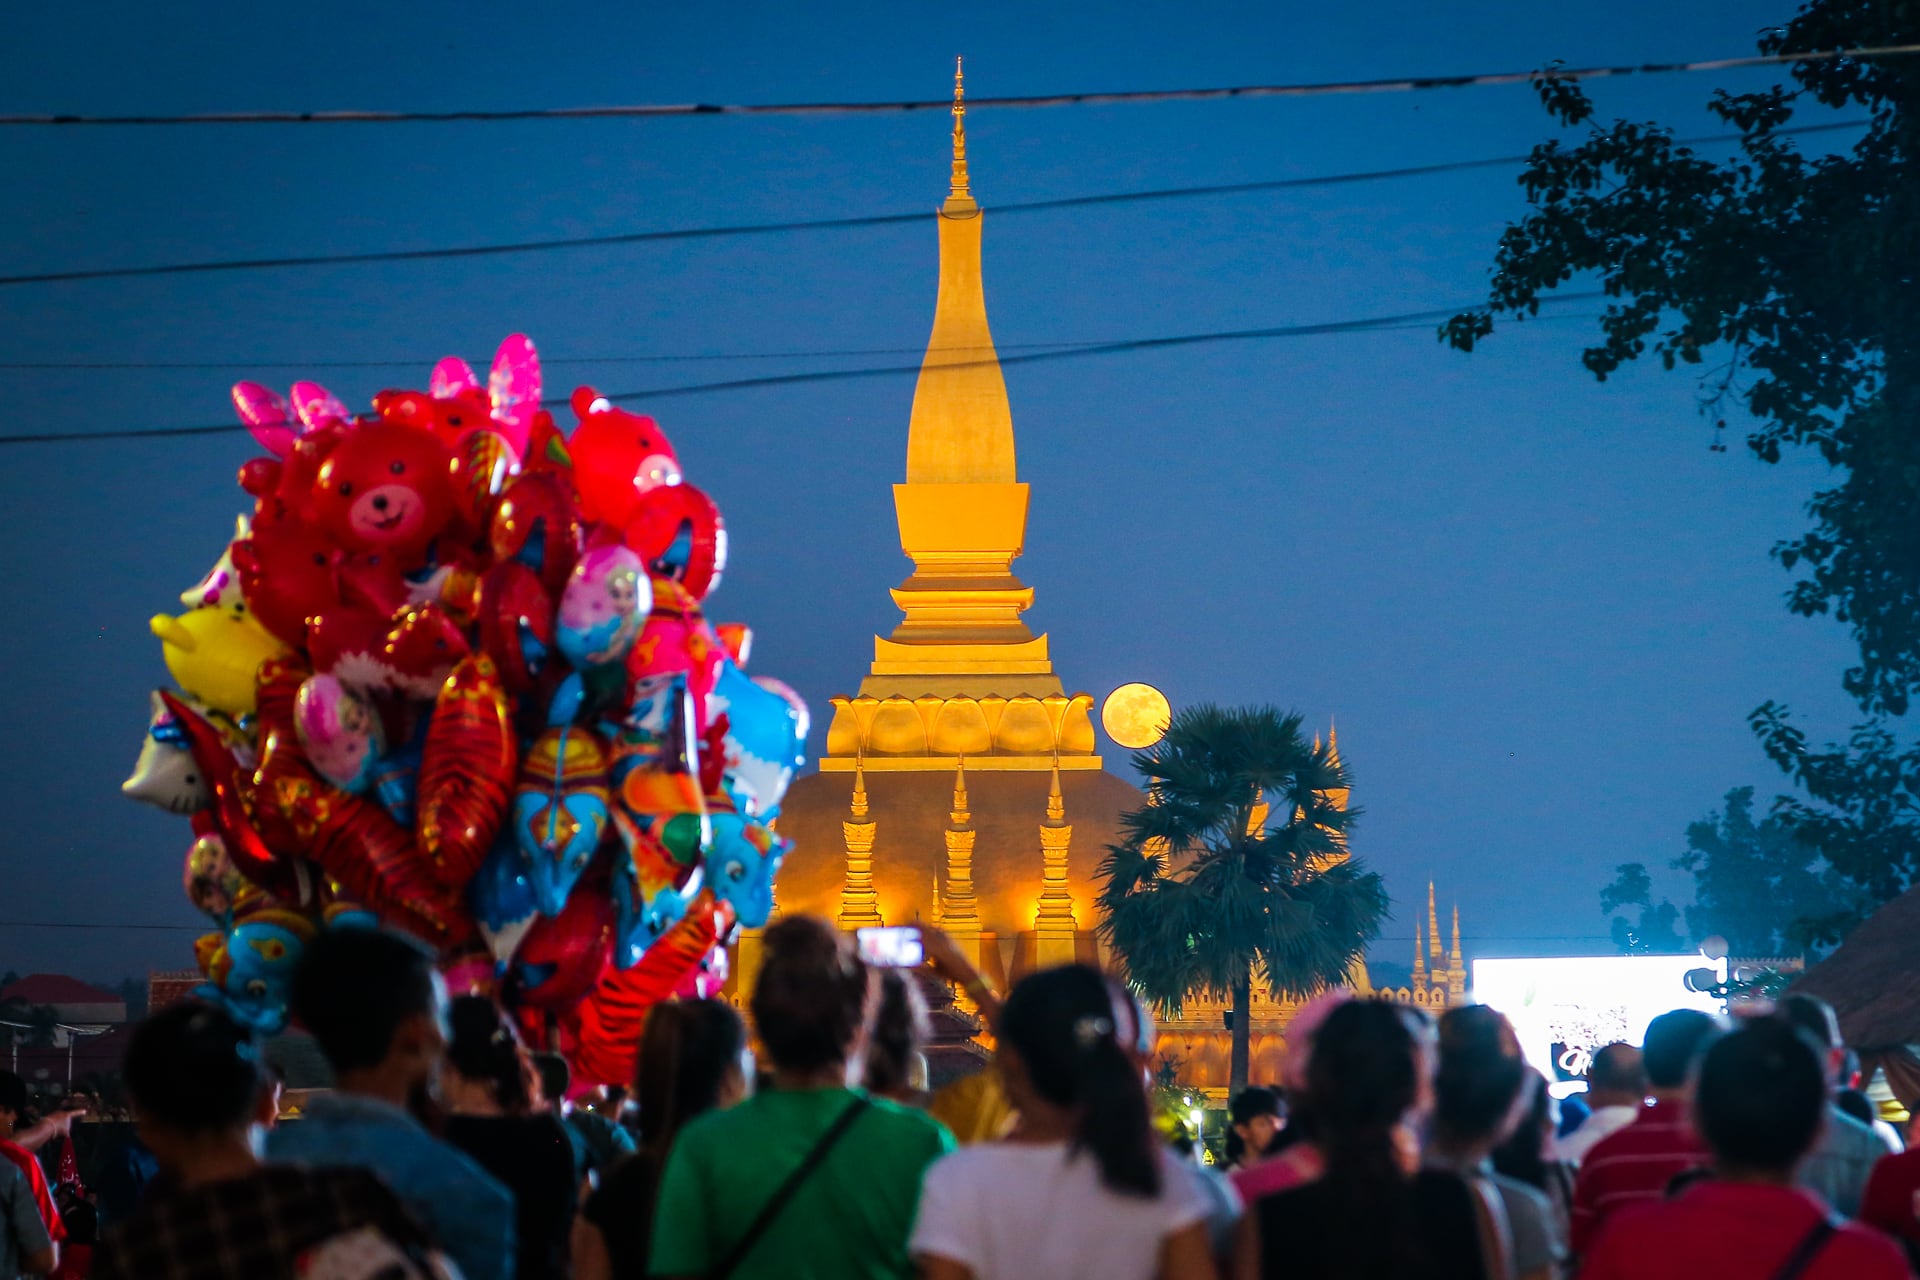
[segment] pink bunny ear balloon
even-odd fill
[[[516,456],[525,458],[533,419],[541,406],[542,379],[537,353],[531,340],[521,333],[506,338],[497,350],[491,369],[488,385],[491,413],[500,433],[514,449]]]
[[[352,421],[352,415],[343,403],[324,387],[312,382],[303,381],[294,383],[291,389],[294,410],[306,432],[312,432],[330,424],[346,425]]]
[[[232,398],[239,417],[260,445],[276,458],[286,458],[291,452],[301,433],[293,423],[286,404],[277,393],[257,383],[243,380],[232,387]]]
[[[480,384],[476,375],[466,361],[456,356],[442,358],[434,367],[430,376],[429,392],[432,397],[438,399],[450,398],[464,391],[477,390]]]

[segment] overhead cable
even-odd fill
[[[1263,340],[1425,328],[1481,304],[1462,306],[1356,320],[1176,335],[1080,345],[1065,349],[1032,351],[991,360],[946,362],[937,367],[948,370],[997,365],[1001,367],[1088,356],[1105,355],[1233,341]],[[851,369],[813,371],[606,393],[604,399],[621,403],[769,387],[861,379],[919,373],[923,364],[914,363]],[[0,434],[0,446],[111,440],[170,438],[232,433],[247,429],[237,422],[170,428],[137,427],[69,432]],[[1599,290],[1560,294],[1541,301],[1543,306],[1602,298]],[[569,403],[566,396],[544,398],[543,405],[558,406]]]
[[[80,269],[0,276],[0,287],[109,279],[316,266],[465,258],[649,243],[924,223],[931,213],[919,212],[649,231],[453,247],[203,261],[140,266]],[[1518,165],[1530,159],[1526,154],[1328,175],[1098,194],[988,206],[996,217],[1092,206],[1335,186]],[[1857,129],[1870,123],[1862,119],[1773,130],[1774,136],[1802,135]],[[1720,134],[1676,139],[1677,145],[1703,145],[1740,141],[1741,134]]]
[[[1920,53],[1920,45],[1906,44],[1683,61],[1519,70],[1342,81],[1265,84],[1223,87],[976,97],[967,99],[968,110],[1090,106],[1273,97],[1303,97],[1406,92],[1525,83],[1548,73],[1565,81],[1732,70],[1773,65],[1898,58]],[[306,111],[255,110],[186,114],[111,114],[0,113],[0,127],[436,123],[716,116],[825,116],[950,110],[952,101],[943,98],[872,102],[827,102],[772,104],[642,104],[488,110],[392,111],[357,109]]]

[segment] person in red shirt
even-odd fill
[[[0,1157],[11,1161],[27,1179],[36,1205],[49,1237],[57,1246],[67,1235],[45,1175],[37,1158],[26,1149],[14,1142],[15,1131],[27,1104],[27,1088],[23,1079],[11,1071],[0,1071]]]
[[[1874,1166],[1865,1189],[1859,1219],[1904,1242],[1910,1257],[1920,1264],[1920,1145],[1899,1154],[1883,1157]]]
[[[1827,1117],[1827,1082],[1820,1052],[1805,1033],[1776,1017],[1759,1018],[1715,1043],[1706,1053],[1700,1069],[1693,1116],[1710,1152],[1710,1175],[1672,1199],[1628,1206],[1610,1217],[1587,1258],[1580,1280],[1747,1280],[1754,1277],[1792,1277],[1796,1280],[1899,1280],[1910,1275],[1901,1249],[1877,1230],[1841,1219],[1815,1194],[1793,1185],[1797,1167],[1815,1147]]]
[[[1575,1255],[1584,1255],[1607,1218],[1624,1207],[1664,1197],[1671,1180],[1706,1163],[1706,1155],[1688,1115],[1691,1069],[1721,1026],[1712,1016],[1696,1010],[1676,1010],[1656,1017],[1648,1027],[1641,1055],[1652,1097],[1634,1121],[1593,1145],[1582,1161],[1576,1182],[1571,1217],[1571,1245]]]

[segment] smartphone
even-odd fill
[[[917,926],[887,926],[883,927],[863,927],[856,931],[858,953],[864,962],[881,967],[912,968],[921,965],[925,959],[923,943]]]

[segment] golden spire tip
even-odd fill
[[[953,151],[949,201],[954,202],[971,202],[969,177],[966,154],[963,57],[956,57],[954,87],[952,145]]]

